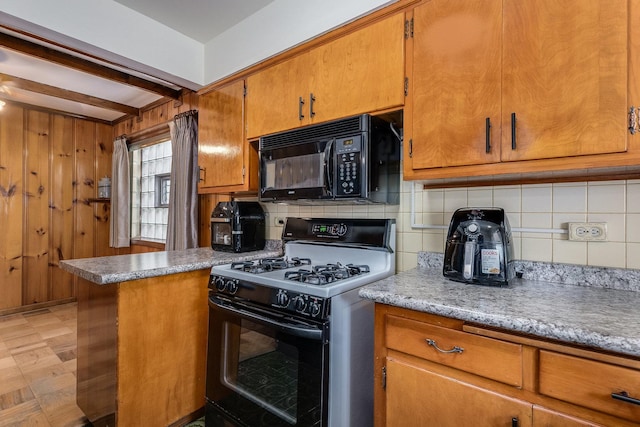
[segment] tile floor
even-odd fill
[[[66,304],[24,313],[0,316],[0,426],[51,427],[69,427],[84,426],[87,422],[85,416],[75,403],[76,377],[76,337],[77,309],[75,303]]]

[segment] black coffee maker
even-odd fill
[[[501,286],[506,286],[515,275],[515,270],[513,264],[513,244],[510,226],[507,218],[502,208],[461,208],[454,212],[449,227],[445,250],[443,272],[444,276],[452,280],[473,284]]]
[[[251,202],[232,201],[228,202],[219,202],[216,206],[211,215],[211,246],[213,250],[231,252],[244,252],[264,249],[265,241],[265,215],[261,205],[257,202]]]

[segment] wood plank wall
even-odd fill
[[[24,307],[28,308],[76,298],[77,278],[59,268],[59,261],[66,259],[155,251],[162,249],[135,245],[130,248],[114,249],[108,246],[110,203],[92,201],[97,197],[97,183],[100,178],[111,175],[111,160],[114,137],[121,135],[134,135],[161,128],[178,114],[198,108],[197,93],[186,93],[180,101],[165,101],[149,107],[141,117],[128,118],[111,125],[8,104],[0,114],[0,314]],[[210,246],[210,214],[218,201],[231,199],[226,195],[200,195],[200,246]]]
[[[57,301],[68,301],[76,296],[76,287],[73,276],[58,268],[59,260],[110,254],[113,250],[108,247],[108,205],[89,202],[97,196],[97,179],[110,173],[113,132],[112,125],[45,112],[8,103],[0,115],[0,312],[19,307],[34,307]]]

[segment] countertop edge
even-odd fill
[[[215,252],[209,248],[195,248],[182,251],[171,251],[151,252],[140,254],[123,255],[89,258],[84,258],[60,261],[58,265],[61,269],[98,285],[104,285],[180,273],[209,269],[215,265],[227,264],[237,261],[249,260],[267,257],[275,257],[283,255],[281,250],[266,250],[240,253],[222,252]]]
[[[420,293],[414,293],[402,287],[398,282],[414,281],[415,277],[402,279],[403,273],[363,287],[359,292],[359,296],[377,303],[458,319],[480,325],[498,328],[516,333],[522,333],[544,339],[552,339],[571,345],[585,346],[593,349],[613,352],[638,358],[640,354],[640,331],[638,335],[617,333],[616,329],[598,331],[598,327],[591,328],[586,324],[564,322],[551,318],[541,318],[527,312],[523,314],[514,308],[512,313],[491,313],[492,307],[484,302],[483,306],[464,307],[465,301],[458,305],[449,298],[443,298],[447,303],[438,302],[439,296],[432,298],[420,296]],[[601,289],[595,289],[591,291],[605,293],[620,292],[623,299],[627,291],[620,291]],[[411,274],[420,274],[420,270],[410,270]],[[585,288],[573,287],[577,293]],[[571,285],[556,285],[571,288]],[[421,282],[420,287],[427,283]]]

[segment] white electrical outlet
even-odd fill
[[[607,229],[607,223],[601,222],[582,222],[578,223],[568,223],[569,240],[578,241],[606,241]]]

